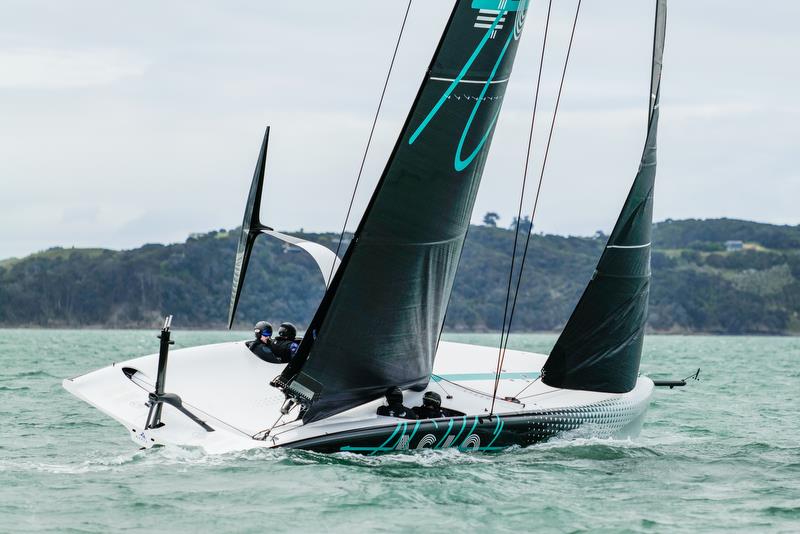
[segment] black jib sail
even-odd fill
[[[656,169],[656,142],[661,70],[665,36],[666,0],[657,0],[656,10],[647,137],[639,169],[628,196],[592,278],[550,354],[542,370],[542,381],[552,387],[618,393],[628,392],[634,388],[638,374],[647,315],[651,273],[650,265],[653,194]]]
[[[526,12],[527,0],[458,0],[389,160],[332,283],[314,317],[293,362],[287,366],[279,381],[290,395],[303,398],[309,406],[303,419],[308,422],[332,415],[383,395],[389,386],[424,387],[430,379],[435,352],[486,157],[511,70]]]

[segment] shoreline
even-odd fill
[[[79,325],[75,326],[65,325],[0,325],[0,331],[24,330],[37,331],[43,330],[60,331],[150,331],[157,332],[161,326],[119,326],[89,325]],[[708,331],[684,331],[669,330],[665,331],[646,331],[645,336],[675,337],[679,336],[694,337],[777,337],[783,338],[800,337],[800,332],[753,332],[731,333]],[[245,333],[250,334],[250,328],[228,330],[225,326],[211,326],[201,327],[185,327],[175,328],[176,332],[184,331],[199,332],[218,332]],[[488,330],[452,330],[443,332],[443,335],[500,335],[500,331]],[[523,335],[551,335],[556,336],[560,334],[560,330],[540,331],[524,331],[512,332],[510,336]]]

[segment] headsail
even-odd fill
[[[511,70],[527,7],[527,0],[458,0],[389,160],[354,237],[292,363],[285,369],[280,381],[289,394],[311,401],[303,420],[317,420],[381,396],[389,386],[424,387],[430,379],[434,356],[486,157]]]
[[[267,125],[251,184],[244,215],[235,261],[228,320],[228,329],[232,326],[242,289],[249,260],[256,237],[260,234],[266,234],[285,242],[299,247],[309,253],[316,262],[323,276],[326,287],[331,275],[338,266],[339,261],[334,252],[320,244],[287,235],[276,231],[262,224],[259,217],[265,172],[267,151],[270,129]]]
[[[651,271],[650,266],[653,193],[656,170],[656,140],[659,110],[660,79],[665,36],[666,0],[657,0],[652,65],[647,137],[639,169],[628,196],[592,278],[545,364],[542,371],[542,381],[552,387],[619,393],[628,392],[634,388],[638,374],[648,307]]]

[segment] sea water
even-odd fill
[[[172,447],[138,451],[124,427],[62,390],[61,380],[117,361],[157,351],[156,331],[120,331],[0,330],[0,532],[54,531],[107,532],[121,530],[180,532],[339,532],[382,531],[454,532],[477,529],[510,532],[800,531],[800,369],[800,338],[648,336],[641,371],[654,378],[683,378],[701,367],[700,380],[680,389],[657,389],[640,437],[633,440],[586,439],[554,442],[496,453],[463,453],[453,449],[366,457],[344,453],[327,455],[298,451],[258,451],[210,456],[197,449]],[[243,338],[242,332],[175,332],[176,348]],[[545,353],[556,339],[551,334],[513,335],[512,347]],[[451,340],[489,345],[497,344],[498,334],[446,335]]]

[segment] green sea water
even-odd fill
[[[640,437],[634,440],[599,440],[559,441],[497,453],[463,453],[453,449],[370,457],[342,454],[324,455],[299,451],[259,451],[213,456],[196,449],[169,447],[139,452],[122,426],[62,390],[60,380],[118,361],[158,350],[154,331],[80,331],[0,330],[0,532],[56,531],[107,532],[122,530],[178,532],[338,532],[383,531],[453,532],[477,529],[502,532],[658,532],[675,531],[800,532],[800,338],[649,336],[641,371],[657,378],[681,378],[701,367],[700,381],[681,389],[656,391]],[[242,333],[176,331],[177,347],[244,338]],[[513,348],[548,351],[555,336],[534,334],[512,337]],[[451,340],[494,345],[498,335],[446,335]]]

